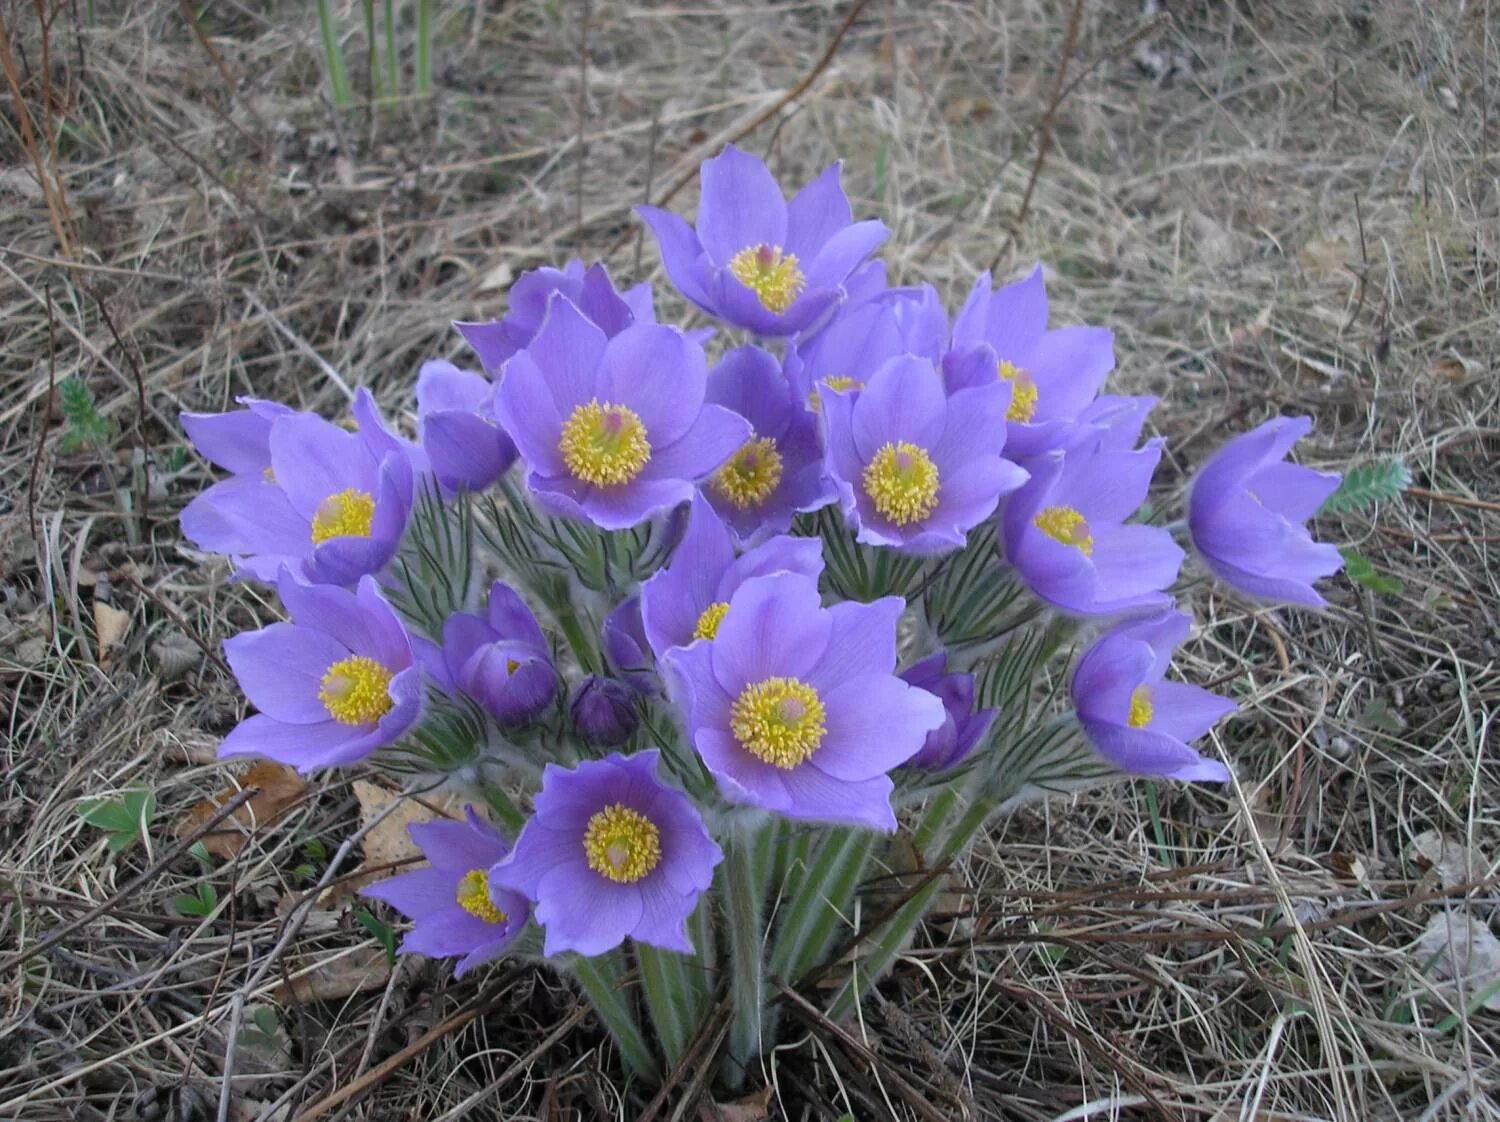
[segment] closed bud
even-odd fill
[[[571,705],[571,714],[574,730],[584,742],[597,747],[613,747],[624,743],[633,735],[639,723],[633,692],[620,681],[590,675],[576,688]]]

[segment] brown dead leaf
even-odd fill
[[[484,274],[478,283],[477,290],[482,293],[494,291],[502,291],[509,288],[514,278],[514,272],[512,267],[507,261],[501,261]]]
[[[1297,254],[1297,260],[1306,274],[1312,279],[1323,279],[1344,272],[1347,264],[1356,259],[1353,247],[1343,238],[1318,235],[1311,238]]]
[[[1413,838],[1408,849],[1408,857],[1420,867],[1431,872],[1445,889],[1483,879],[1490,872],[1490,863],[1487,854],[1481,849],[1456,839],[1446,838],[1438,830],[1427,830]]]
[[[726,1104],[706,1104],[699,1107],[699,1122],[762,1122],[770,1118],[769,1104],[775,1089],[769,1085],[760,1091],[735,1102]]]
[[[259,761],[222,793],[195,805],[176,827],[176,835],[181,838],[212,817],[215,812],[241,790],[258,786],[258,792],[203,837],[202,842],[211,854],[226,860],[235,858],[247,845],[254,830],[264,830],[278,822],[298,804],[306,789],[306,784],[294,770],[272,761]]]
[[[272,994],[278,1002],[295,1001],[301,1004],[342,1000],[354,994],[382,987],[389,979],[392,967],[385,950],[380,947],[361,946],[322,961],[298,961],[295,957],[290,961],[291,983],[283,981]]]
[[[438,800],[407,798],[364,835],[362,842],[364,861],[360,869],[329,890],[322,902],[326,906],[353,896],[358,889],[402,871],[396,864],[422,855],[407,830],[410,825],[447,817],[458,818],[461,814],[461,804],[455,795]],[[355,780],[351,786],[360,805],[361,825],[370,826],[390,804],[404,796],[368,780]]]
[[[1434,376],[1449,382],[1463,382],[1468,377],[1468,367],[1465,361],[1456,355],[1449,354],[1438,358],[1431,367],[1431,372]]]
[[[131,617],[130,613],[96,598],[93,602],[93,611],[96,630],[99,662],[103,666],[107,666],[111,649],[122,642],[128,630]]]

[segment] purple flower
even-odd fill
[[[1314,581],[1338,571],[1344,562],[1336,546],[1314,542],[1304,524],[1339,485],[1341,477],[1283,461],[1293,445],[1310,431],[1312,423],[1308,417],[1277,417],[1226,442],[1200,470],[1190,489],[1187,518],[1194,547],[1217,577],[1250,596],[1319,608],[1326,602],[1313,587]]]
[[[788,348],[785,363],[786,374],[800,400],[813,411],[821,408],[818,389],[825,385],[834,390],[858,392],[887,360],[909,354],[938,361],[946,342],[947,319],[936,291],[925,285],[919,288],[887,290],[875,294],[856,306],[851,302],[814,336],[795,340]]]
[[[1061,611],[1082,616],[1109,615],[1166,606],[1171,599],[1163,592],[1175,579],[1184,555],[1165,529],[1125,522],[1143,503],[1162,448],[1160,439],[1133,451],[1082,445],[1067,453],[1054,451],[1030,460],[1032,479],[1008,500],[1001,518],[1001,539],[1006,557],[1032,592]]]
[[[288,411],[271,416],[265,438],[268,461],[257,476],[252,469],[261,462],[259,421],[266,415],[253,408],[251,417],[237,421],[237,432],[222,421],[206,424],[200,415],[187,424],[207,440],[213,455],[249,469],[198,496],[179,516],[184,534],[202,548],[236,556],[242,570],[261,580],[273,581],[285,565],[317,582],[350,586],[363,575],[379,571],[394,554],[406,524],[412,487],[410,459],[396,450],[380,456],[365,433],[350,433],[316,416]],[[373,414],[373,402],[363,390],[357,405]]]
[[[447,690],[457,690],[474,699],[502,725],[522,725],[534,720],[554,699],[559,683],[544,636],[532,611],[512,588],[499,580],[491,586],[485,615],[454,613],[443,624],[441,666],[429,664],[429,670]]]
[[[914,664],[898,676],[909,684],[932,693],[942,701],[946,714],[943,724],[928,735],[922,748],[904,766],[937,771],[953,767],[965,760],[988,731],[996,715],[996,710],[975,710],[975,681],[970,673],[946,673],[946,653],[940,651]]]
[[[995,511],[999,498],[1025,483],[1027,474],[1000,455],[1005,439],[1006,388],[997,379],[945,396],[942,381],[929,360],[907,355],[887,361],[870,378],[868,386],[856,396],[823,387],[820,391],[827,424],[827,459],[847,522],[858,530],[858,541],[873,545],[896,546],[915,553],[936,553],[963,546],[968,531]]]
[[[589,675],[576,688],[570,707],[570,714],[574,731],[586,744],[599,747],[616,747],[625,743],[634,734],[640,723],[636,708],[636,697],[631,688],[621,681]]]
[[[515,446],[502,430],[492,411],[496,388],[487,378],[475,372],[462,370],[442,359],[423,363],[416,386],[419,441],[446,496],[461,490],[482,491],[500,478],[517,458]]]
[[[652,653],[645,631],[639,594],[627,598],[608,614],[601,628],[601,637],[604,654],[610,668],[618,677],[640,693],[650,696],[658,692]]]
[[[259,755],[306,770],[357,761],[404,735],[419,719],[422,696],[420,672],[414,664],[412,644],[396,613],[380,594],[373,578],[363,577],[354,593],[335,586],[305,584],[284,570],[276,587],[292,620],[236,636],[224,642],[227,659],[245,695],[261,711],[243,721],[222,741],[220,756]]]
[[[547,266],[524,273],[509,290],[505,318],[483,322],[454,322],[454,326],[478,355],[485,372],[498,379],[505,363],[513,354],[528,347],[544,321],[552,294],[561,293],[610,338],[634,323],[655,323],[650,284],[641,284],[619,294],[601,263],[585,269],[580,260],[569,261],[561,270]]]
[[[1187,615],[1169,610],[1154,617],[1125,624],[1106,633],[1082,654],[1072,679],[1071,694],[1081,724],[1090,741],[1112,765],[1131,772],[1187,780],[1226,782],[1230,773],[1220,762],[1204,759],[1188,744],[1237,707],[1229,700],[1194,686],[1164,680],[1173,650],[1191,630]]]
[[[1009,455],[1023,460],[1057,446],[1075,418],[1094,398],[1114,365],[1112,332],[1099,327],[1071,326],[1048,331],[1048,306],[1041,266],[1037,266],[1029,277],[992,292],[990,273],[981,274],[955,321],[952,342],[955,351],[986,343],[993,351],[998,368],[994,373],[1012,384],[1013,394],[1007,413]],[[972,383],[970,378],[950,383],[950,391]],[[989,369],[980,374],[988,379]]]
[[[241,396],[235,400],[247,408],[219,413],[180,413],[181,423],[200,455],[237,476],[247,476],[260,483],[271,468],[270,437],[272,423],[279,417],[295,415],[295,411],[280,402]]]
[[[750,437],[749,423],[722,407],[704,404],[706,369],[702,348],[671,327],[635,324],[610,339],[561,295],[553,295],[545,322],[530,346],[510,359],[498,395],[498,415],[529,466],[528,484],[540,504],[555,515],[588,520],[606,530],[624,529],[691,498],[696,482],[723,464]]]
[[[1065,452],[1084,445],[1107,450],[1128,451],[1136,447],[1148,416],[1159,400],[1153,396],[1125,397],[1105,394],[1097,398],[1080,412],[1073,425],[1064,434],[1057,450]]]
[[[752,436],[701,489],[741,543],[750,544],[789,529],[796,513],[815,510],[833,501],[834,493],[824,474],[823,452],[815,417],[808,412],[805,401],[794,391],[775,356],[754,347],[741,347],[727,353],[710,373],[706,400],[743,416],[752,425]]]
[[[667,565],[643,583],[640,596],[644,634],[659,658],[675,647],[686,646],[698,639],[713,640],[725,617],[732,597],[747,580],[781,571],[798,573],[816,582],[824,569],[819,538],[782,536],[771,539],[736,558],[729,530],[702,495],[693,500],[686,532]]]
[[[489,880],[489,869],[508,854],[510,846],[470,807],[465,808],[466,822],[440,821],[413,823],[407,827],[412,839],[431,864],[361,888],[360,895],[385,901],[415,922],[403,939],[400,952],[424,954],[436,958],[462,955],[454,970],[455,978],[501,955],[523,930],[530,912],[530,903],[521,893],[494,889]]]
[[[788,202],[763,161],[730,145],[700,168],[701,193],[696,229],[675,214],[648,205],[636,208],[656,236],[666,272],[685,297],[708,313],[761,336],[788,336],[811,327],[835,308],[845,293],[841,286],[889,234],[880,221],[853,222],[850,204],[840,184],[840,163],[833,164]]]
[[[625,938],[689,954],[694,950],[684,925],[723,857],[688,798],[657,778],[658,751],[654,749],[629,756],[613,755],[566,770],[551,763],[545,768],[533,818],[525,825],[512,853],[490,870],[491,883],[523,894],[535,903],[536,920],[544,926],[546,956],[571,951],[590,957],[619,946]]]
[[[897,823],[889,800],[893,785],[886,772],[910,759],[947,717],[941,700],[896,678],[896,625],[905,605],[898,596],[867,603],[844,602],[822,609],[816,583],[801,574],[781,573],[745,582],[734,595],[714,641],[675,649],[665,656],[668,686],[686,715],[691,741],[729,801],[756,806],[796,819],[845,823],[892,831]]]

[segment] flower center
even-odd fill
[[[393,674],[374,659],[363,656],[350,656],[331,665],[323,676],[318,696],[332,718],[342,724],[357,726],[373,723],[389,712],[393,705],[388,688]]]
[[[722,601],[718,601],[710,604],[701,614],[695,627],[693,635],[694,639],[713,640],[729,608],[729,603]]]
[[[783,476],[783,461],[773,438],[756,438],[752,436],[714,476],[714,484],[719,493],[736,508],[743,509],[763,503],[775,490]]]
[[[1012,383],[1013,389],[1012,400],[1007,412],[1007,420],[1012,422],[1027,423],[1031,421],[1035,413],[1039,394],[1035,382],[1027,372],[1007,360],[1000,360],[998,364],[998,375],[1001,380]]]
[[[456,901],[465,912],[488,924],[504,924],[508,918],[507,914],[495,905],[490,895],[487,871],[479,867],[467,872],[459,882],[456,891]]]
[[[1051,506],[1040,511],[1034,518],[1034,525],[1059,543],[1076,548],[1086,556],[1092,556],[1094,541],[1084,516],[1074,508],[1066,506]]]
[[[865,467],[862,478],[864,487],[879,514],[898,526],[920,521],[931,514],[936,505],[939,488],[939,471],[927,452],[914,444],[905,441],[885,444]]]
[[[780,247],[763,243],[742,249],[732,257],[727,267],[731,274],[754,293],[766,309],[778,315],[786,311],[805,287],[805,278],[794,254],[784,254]]]
[[[1148,686],[1143,685],[1136,688],[1131,694],[1129,714],[1127,724],[1132,728],[1142,728],[1148,726],[1154,715],[1151,691]]]
[[[334,537],[370,537],[375,509],[375,499],[371,493],[350,488],[329,496],[320,503],[312,520],[311,535],[313,544],[318,545]]]
[[[740,745],[759,759],[783,770],[789,770],[806,761],[819,747],[826,732],[824,705],[815,689],[797,678],[773,677],[745,687],[730,708],[730,728]]]
[[[662,853],[659,828],[647,817],[619,803],[614,803],[595,813],[588,821],[583,843],[587,861],[592,870],[617,883],[634,883],[648,875],[660,862]]]
[[[630,482],[641,472],[651,457],[651,448],[644,425],[637,414],[627,406],[602,403],[593,398],[589,403],[577,406],[562,427],[558,448],[569,471],[576,479],[598,486],[615,486]]]

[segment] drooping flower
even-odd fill
[[[234,728],[220,746],[220,756],[260,755],[308,772],[315,768],[353,762],[400,738],[421,716],[422,686],[407,631],[370,576],[361,579],[354,593],[336,586],[305,584],[285,569],[276,587],[292,620],[236,636],[224,642],[226,657],[246,697],[260,710]]]
[[[400,953],[417,953],[435,958],[461,956],[453,971],[456,978],[504,953],[524,928],[530,913],[530,903],[524,895],[491,885],[489,875],[491,867],[506,856],[511,846],[469,806],[465,808],[465,822],[445,821],[420,822],[408,825],[408,833],[431,864],[360,888],[360,895],[385,901],[415,922],[403,939]]]
[[[569,769],[547,764],[532,819],[525,825],[512,853],[490,870],[491,884],[524,894],[535,903],[535,918],[544,927],[546,955],[572,951],[589,957],[619,946],[625,938],[684,953],[694,951],[684,925],[723,857],[688,797],[658,779],[659,751],[654,749],[627,756],[616,754]]]
[[[786,375],[805,406],[815,411],[821,408],[819,387],[858,393],[886,361],[907,354],[938,361],[944,350],[948,328],[946,314],[935,290],[926,285],[916,288],[886,290],[871,295],[858,305],[848,305],[812,337],[795,339],[788,347],[785,362]]]
[[[748,545],[788,530],[796,513],[812,511],[834,500],[834,491],[824,472],[822,447],[816,421],[789,382],[776,358],[759,348],[743,347],[728,352],[709,374],[707,400],[743,416],[752,426],[752,435],[701,489],[740,542]]]
[[[500,478],[517,458],[515,446],[500,427],[493,410],[495,387],[484,375],[460,369],[445,360],[432,360],[422,365],[416,387],[419,442],[446,497],[461,490],[482,491]]]
[[[589,676],[581,681],[575,689],[570,706],[570,717],[573,730],[584,743],[598,747],[619,747],[631,738],[640,724],[636,706],[636,697],[631,688],[621,681],[597,676]]]
[[[1342,568],[1342,556],[1335,546],[1314,541],[1304,524],[1340,484],[1339,474],[1321,472],[1284,461],[1294,444],[1312,429],[1309,417],[1277,417],[1226,442],[1197,473],[1188,498],[1188,522],[1194,547],[1216,576],[1250,596],[1319,608],[1327,604],[1312,584]]]
[[[1027,278],[993,291],[989,273],[981,274],[954,323],[952,346],[958,352],[982,343],[994,350],[995,368],[976,372],[973,367],[964,367],[965,372],[986,379],[995,377],[1010,383],[1013,391],[1007,414],[1007,450],[1018,462],[1058,446],[1078,414],[1094,399],[1114,364],[1112,332],[1101,327],[1071,326],[1048,330],[1048,304],[1040,265]],[[973,377],[949,385],[950,391],[973,383]]]
[[[1001,519],[1001,539],[1005,555],[1034,594],[1063,612],[1084,616],[1104,616],[1148,610],[1171,603],[1164,591],[1175,579],[1184,555],[1166,529],[1125,522],[1142,506],[1163,445],[1157,439],[1134,451],[1084,444],[1066,453],[1053,451],[1030,460],[1031,480],[1007,500]]]
[[[532,721],[555,700],[559,680],[544,636],[532,611],[511,586],[497,580],[490,588],[485,615],[453,613],[443,622],[441,667],[429,665],[428,669],[446,689],[459,691],[473,699],[503,725],[520,725]]]
[[[750,437],[749,423],[722,407],[705,403],[706,367],[702,349],[671,327],[635,324],[610,339],[561,295],[553,295],[545,323],[527,349],[510,358],[498,393],[498,415],[529,466],[528,484],[539,504],[555,515],[589,521],[606,530],[625,529],[691,498],[697,482],[719,467]]]
[[[271,416],[265,437],[268,461],[257,476],[249,469],[193,500],[179,517],[185,535],[202,548],[234,555],[243,573],[271,582],[285,565],[319,583],[350,585],[363,575],[379,571],[394,554],[406,523],[412,489],[410,460],[402,453],[378,454],[364,434],[350,433],[316,416],[288,411]],[[220,442],[226,435],[223,422],[206,426],[200,416],[188,424],[207,437],[215,453],[252,468],[259,460],[259,434],[233,451]],[[241,435],[249,435],[264,414],[251,409],[252,418],[239,421]]]
[[[910,759],[947,717],[941,699],[896,677],[896,625],[905,605],[898,596],[866,604],[846,601],[824,609],[815,582],[800,574],[780,573],[748,581],[732,596],[714,641],[674,649],[663,659],[671,671],[665,679],[686,716],[690,739],[727,799],[798,819],[852,824],[892,831],[896,825],[890,799],[893,786],[887,772]]]
[[[840,184],[840,163],[833,164],[788,203],[767,166],[759,159],[729,144],[722,153],[702,164],[700,204],[695,228],[671,212],[645,205],[636,209],[655,234],[667,274],[686,298],[710,314],[761,336],[788,336],[808,328],[832,311],[843,297],[845,281],[887,238],[887,228],[877,220],[854,222],[848,200]]]
[[[950,769],[965,760],[988,731],[996,715],[995,709],[975,710],[975,682],[972,674],[946,672],[947,654],[939,651],[901,672],[899,677],[914,687],[928,691],[940,699],[945,707],[945,720],[939,728],[929,733],[923,746],[904,766],[936,771]]]
[[[1205,759],[1189,744],[1237,707],[1231,701],[1194,686],[1164,680],[1173,650],[1188,635],[1191,626],[1187,615],[1170,610],[1156,616],[1117,626],[1095,642],[1080,658],[1072,680],[1071,694],[1080,722],[1090,741],[1109,762],[1125,771],[1178,779],[1217,782],[1229,781],[1229,772],[1221,762]]]
[[[642,282],[623,293],[616,290],[602,262],[587,268],[576,258],[560,269],[545,267],[523,273],[510,288],[507,298],[507,313],[503,319],[477,322],[454,322],[454,326],[478,355],[485,372],[498,379],[506,361],[515,353],[528,347],[543,323],[552,294],[561,293],[609,338],[635,323],[655,323],[650,285]]]
[[[917,553],[937,553],[963,546],[968,531],[993,513],[1001,497],[1025,483],[1027,473],[1000,455],[1006,436],[1006,387],[996,381],[960,390],[948,397],[931,361],[908,355],[889,360],[872,375],[866,388],[856,396],[824,386],[820,391],[827,424],[827,460],[847,523],[856,528],[858,540],[867,544],[893,546]]]
[[[646,636],[639,594],[626,598],[607,615],[600,629],[604,656],[612,672],[638,692],[650,696],[658,693],[653,654]]]
[[[693,502],[685,535],[667,565],[643,583],[641,591],[641,612],[645,635],[659,659],[672,649],[702,639],[712,640],[722,624],[734,593],[748,580],[780,571],[799,573],[816,583],[824,568],[819,538],[776,536],[736,558],[731,533],[712,507],[700,494]]]

